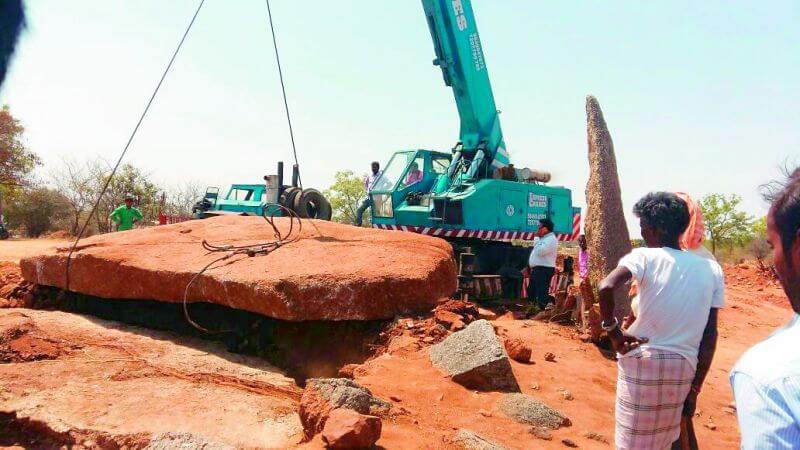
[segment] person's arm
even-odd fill
[[[143,219],[143,216],[141,212],[136,208],[132,208],[132,213],[134,217],[134,218],[133,222],[135,222]]]
[[[542,258],[556,253],[558,244],[556,239],[545,239],[540,237],[538,242],[542,243],[538,246],[534,246],[532,253],[537,257]]]
[[[119,224],[120,220],[119,213],[119,208],[117,208],[110,213],[109,218],[111,221],[117,224]]]
[[[800,395],[794,388],[786,392],[775,387],[763,386],[746,374],[739,372],[734,372],[731,380],[737,411],[737,415],[741,437],[741,449],[748,450],[766,449],[777,450],[787,450],[796,448],[796,444],[800,441],[800,435],[792,406],[786,401],[795,402]]]
[[[711,365],[715,353],[718,337],[717,325],[718,323],[718,309],[713,307],[710,311],[707,323],[703,333],[699,349],[698,358],[698,362],[695,377],[692,383],[691,389],[684,404],[683,415],[691,418],[695,414],[697,398]]]
[[[615,301],[614,298],[614,293],[617,288],[621,287],[632,278],[633,274],[629,268],[624,266],[619,266],[612,271],[609,275],[602,280],[599,286],[599,301],[602,324],[609,325],[615,321],[614,312]],[[614,350],[621,354],[624,354],[636,348],[642,343],[648,342],[646,338],[640,338],[627,334],[619,326],[608,332]]]

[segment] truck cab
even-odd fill
[[[232,214],[245,215],[261,215],[266,203],[277,203],[277,192],[263,184],[232,184],[224,198],[219,198],[219,187],[209,187],[201,201],[196,204],[194,213],[197,218],[203,218],[216,215]]]

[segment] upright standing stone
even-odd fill
[[[620,258],[631,251],[631,243],[625,220],[613,143],[597,99],[587,95],[586,102],[588,150],[590,174],[586,189],[587,212],[584,225],[590,258],[590,278],[597,283],[615,268]],[[626,286],[615,291],[615,315],[620,321],[630,310],[630,302]]]

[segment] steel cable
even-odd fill
[[[71,262],[71,258],[90,221],[109,186],[140,127],[164,81],[176,58],[198,15],[204,4],[205,0],[201,0],[192,18],[184,32],[172,56],[140,117],[109,176],[108,176],[100,193],[78,234],[68,254],[65,271],[65,290],[69,290],[69,274]]]
[[[224,255],[210,262],[194,275],[187,284],[185,289],[182,303],[184,316],[188,323],[200,331],[211,334],[227,333],[233,330],[211,331],[199,324],[191,318],[188,308],[188,299],[191,286],[208,270],[216,264],[227,260],[238,255],[246,255],[250,257],[265,255],[283,246],[298,240],[302,234],[303,221],[295,211],[282,205],[267,203],[262,210],[262,216],[270,225],[273,229],[275,240],[255,244],[238,246],[230,245],[214,245],[203,239],[202,246],[210,253],[225,253]],[[267,213],[273,207],[287,214],[290,219],[289,224],[289,229],[285,234],[280,231],[274,221],[275,216]],[[297,224],[297,229],[295,233],[295,220]]]
[[[300,188],[302,189],[302,182],[299,170],[299,165],[295,141],[291,119],[288,104],[285,86],[276,38],[269,0],[265,0],[267,8],[269,22],[272,39],[282,92],[288,126],[293,152],[295,164],[298,168],[298,183]]]

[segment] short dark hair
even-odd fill
[[[22,2],[21,0],[0,0],[0,85],[1,87],[5,79],[10,61],[16,47],[17,41],[20,34],[25,25],[25,14]]]
[[[800,230],[800,166],[789,175],[788,179],[783,188],[774,194],[771,208],[773,221],[777,229],[781,239],[781,243],[784,253],[789,253],[794,243],[797,238],[798,230]],[[791,257],[786,259],[791,265]]]
[[[665,192],[651,192],[644,196],[634,205],[633,212],[640,219],[648,226],[659,230],[665,235],[670,238],[677,238],[685,231],[688,225],[690,217],[688,207],[686,202],[673,193]]]
[[[372,164],[370,165],[376,166],[380,166],[380,163],[378,161],[374,161],[370,163]]]
[[[539,220],[540,227],[545,227],[552,232],[554,228],[554,224],[553,224],[552,220],[551,220],[547,218],[544,218]]]

